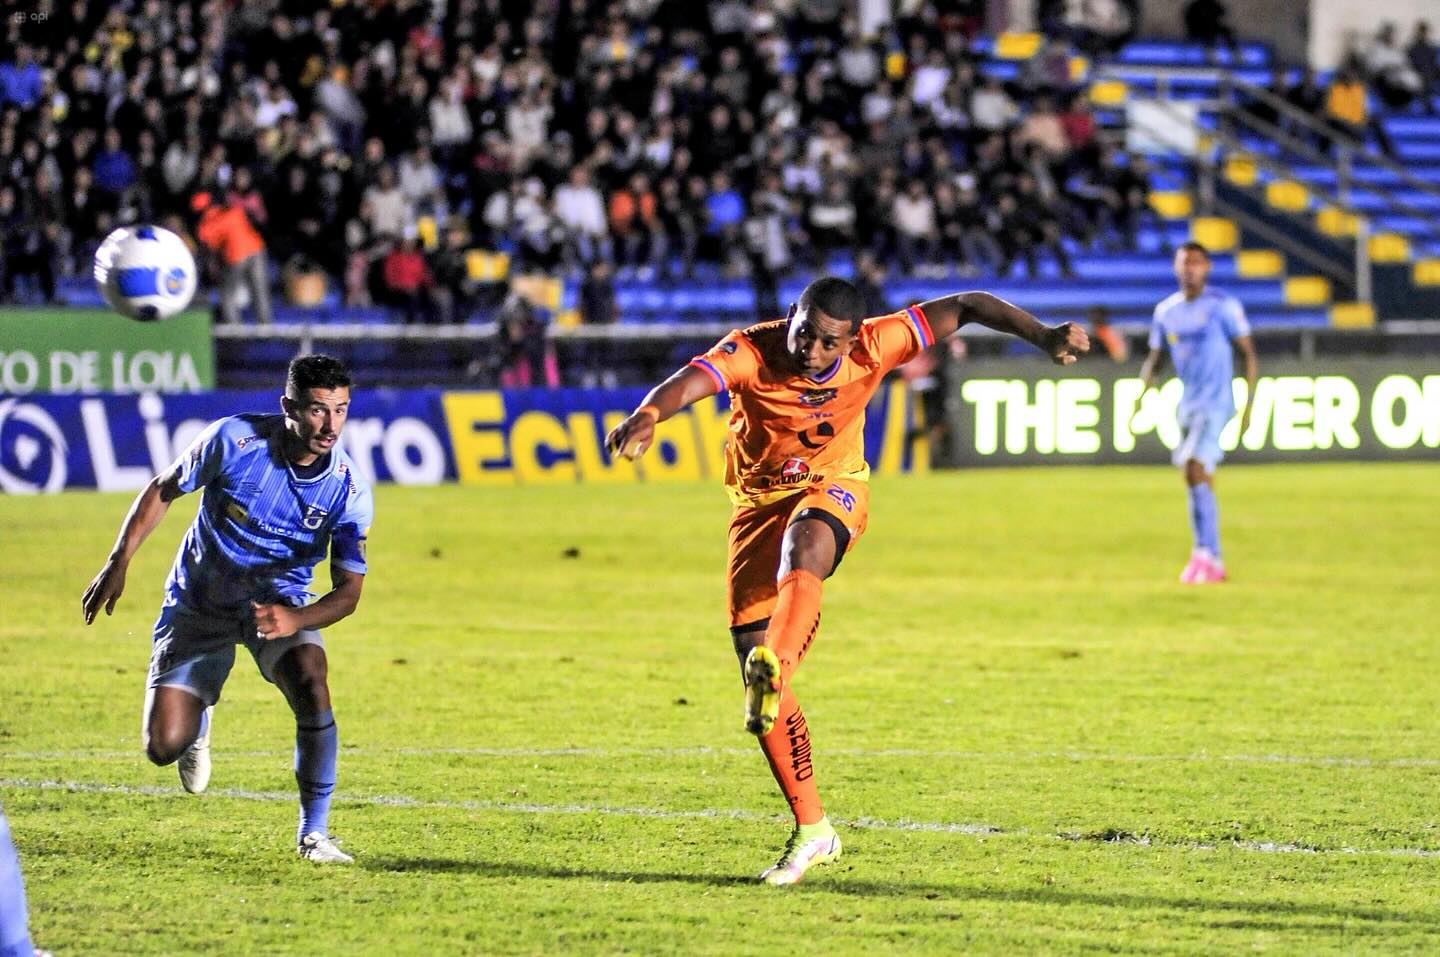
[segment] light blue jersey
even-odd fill
[[[178,461],[180,488],[185,492],[205,489],[198,515],[183,540],[166,583],[165,605],[213,619],[247,618],[251,600],[267,603],[284,600],[295,606],[306,602],[314,566],[330,552],[332,564],[359,575],[367,572],[365,541],[374,514],[371,490],[361,482],[349,456],[338,446],[330,450],[328,466],[311,478],[300,478],[283,455],[285,428],[283,416],[254,414],[229,417],[211,424]]]
[[[1184,387],[1177,417],[1183,422],[1198,412],[1228,420],[1235,412],[1232,384],[1234,374],[1233,341],[1250,335],[1250,328],[1242,306],[1236,298],[1218,290],[1207,288],[1191,301],[1178,291],[1156,306],[1149,338],[1150,349],[1168,347],[1178,376]]]

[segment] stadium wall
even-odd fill
[[[1440,25],[1440,13],[1435,0],[1388,0],[1379,6],[1371,0],[1309,0],[1308,62],[1318,69],[1333,69],[1341,63],[1349,49],[1357,45],[1363,48],[1374,35],[1384,20],[1396,24],[1401,43],[1409,43],[1416,20],[1431,20],[1432,29]],[[1237,17],[1236,21],[1248,24],[1249,20]]]
[[[1012,362],[972,362],[962,366],[963,379],[945,399],[949,438],[935,457],[937,464],[962,467],[1050,464],[1167,463],[1181,436],[1175,413],[1183,389],[1177,378],[1145,396],[1142,381],[1131,374],[1086,363],[1067,369],[1018,365]],[[1237,416],[1222,434],[1222,446],[1238,462],[1417,459],[1440,460],[1440,378],[1433,364],[1420,357],[1412,359],[1333,359],[1265,363],[1257,388],[1251,425],[1242,437]],[[1246,382],[1234,379],[1236,407],[1244,408]]]
[[[372,481],[427,485],[453,481],[476,484],[721,480],[729,414],[723,395],[706,399],[657,427],[657,445],[641,461],[611,460],[602,449],[605,434],[643,400],[645,389],[589,389],[464,391],[365,389],[357,394],[342,438],[363,476]],[[278,411],[278,392],[221,391],[203,394],[31,395],[0,398],[0,490],[9,493],[57,492],[65,489],[136,490],[176,458],[211,421],[233,413]],[[902,382],[878,392],[868,411],[865,447],[877,474],[897,474],[917,466],[908,442],[913,403]]]
[[[74,394],[113,392],[197,392],[215,388],[215,353],[209,314],[193,310],[162,322],[148,323],[117,320],[115,313],[97,309],[56,309],[0,309],[0,395],[39,393]]]
[[[1256,41],[1270,45],[1281,60],[1292,64],[1304,61],[1309,53],[1308,35],[1311,1],[1298,3],[1293,0],[1231,0],[1226,5],[1229,12],[1228,21],[1238,32],[1242,41]],[[1184,12],[1189,0],[1151,0],[1143,5],[1142,35],[1180,39],[1185,36]]]

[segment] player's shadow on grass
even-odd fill
[[[1203,915],[1207,912],[1264,916],[1272,919],[1258,922],[1248,918],[1203,921],[1214,928],[1243,927],[1254,929],[1289,930],[1297,927],[1274,920],[1286,917],[1429,925],[1440,927],[1440,914],[1416,913],[1373,907],[1330,906],[1317,903],[1213,899],[1194,897],[1169,897],[1122,892],[1110,893],[1049,887],[1022,889],[900,881],[886,882],[849,879],[839,874],[820,872],[796,889],[804,892],[840,894],[861,897],[901,897],[934,900],[977,900],[1001,903],[1098,907],[1130,909],[1164,908]],[[626,871],[591,868],[548,866],[543,864],[444,858],[366,857],[362,866],[369,871],[453,873],[487,877],[526,878],[549,880],[585,880],[612,883],[677,883],[727,887],[759,886],[752,875]],[[1308,919],[1299,927],[1325,929]]]

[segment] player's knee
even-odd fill
[[[834,561],[835,543],[830,530],[819,522],[807,521],[792,526],[792,533],[787,535],[783,546],[780,569],[782,575],[794,570],[806,570],[820,577],[827,576]]]
[[[175,762],[193,742],[170,730],[150,729],[145,736],[144,748],[147,759],[157,766],[166,766]]]
[[[328,687],[328,664],[322,648],[314,645],[301,645],[292,652],[285,668],[287,679],[285,683],[292,708],[297,714],[314,713],[330,708],[330,697]]]

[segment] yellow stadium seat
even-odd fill
[[[481,282],[496,282],[505,280],[509,274],[510,258],[507,253],[496,253],[481,249],[469,249],[465,255],[467,275],[471,280]]]
[[[1353,329],[1369,329],[1374,327],[1376,318],[1373,304],[1366,302],[1343,302],[1332,305],[1329,313],[1330,323],[1334,328]]]
[[[1148,194],[1148,201],[1151,208],[1161,217],[1167,219],[1186,219],[1193,213],[1193,204],[1188,193],[1177,191],[1155,191]]]
[[[1223,174],[1227,181],[1235,185],[1248,187],[1255,183],[1257,176],[1257,165],[1251,157],[1243,155],[1231,155],[1225,160]]]
[[[899,80],[905,77],[907,65],[907,59],[904,53],[899,51],[893,51],[885,57],[885,71],[887,79],[894,80]]]
[[[1092,103],[1099,106],[1118,106],[1123,104],[1128,96],[1128,87],[1124,82],[1115,80],[1096,82],[1090,86],[1089,93]]]
[[[1316,226],[1318,230],[1326,235],[1335,237],[1355,235],[1358,230],[1359,219],[1355,214],[1344,212],[1334,207],[1326,207],[1319,212],[1316,219]]]
[[[1266,184],[1266,200],[1269,205],[1282,211],[1299,212],[1307,209],[1310,203],[1310,195],[1303,185],[1295,181],[1279,180]]]
[[[560,279],[542,275],[523,275],[512,279],[512,287],[515,293],[533,305],[553,312],[559,309],[563,287]]]
[[[1412,271],[1412,277],[1415,285],[1430,286],[1440,285],[1440,258],[1428,258],[1415,262]]]
[[[996,40],[994,48],[994,56],[999,59],[1008,60],[1027,60],[1034,56],[1039,50],[1042,40],[1041,34],[1035,33],[1015,33],[1007,32],[999,35]]]
[[[1081,56],[1073,56],[1069,58],[1069,74],[1072,83],[1080,84],[1084,82],[1089,74],[1090,62],[1088,58]]]
[[[1284,300],[1286,304],[1313,306],[1329,304],[1331,297],[1331,289],[1329,281],[1319,276],[1301,276],[1286,278],[1284,285]]]
[[[1398,263],[1410,261],[1410,246],[1407,238],[1401,234],[1391,233],[1377,233],[1370,238],[1369,245],[1369,254],[1372,261],[1380,263]]]
[[[559,310],[555,315],[554,320],[555,324],[561,328],[572,328],[578,326],[581,321],[579,311],[572,308]]]
[[[416,230],[424,249],[433,250],[438,244],[438,225],[433,217],[426,215],[418,218],[416,222]]]
[[[1232,250],[1238,245],[1239,232],[1234,222],[1220,217],[1200,217],[1191,221],[1191,239],[1203,245],[1212,252]]]
[[[1277,251],[1268,249],[1239,250],[1236,255],[1236,268],[1239,275],[1245,278],[1264,278],[1277,276],[1284,270],[1284,259]]]

